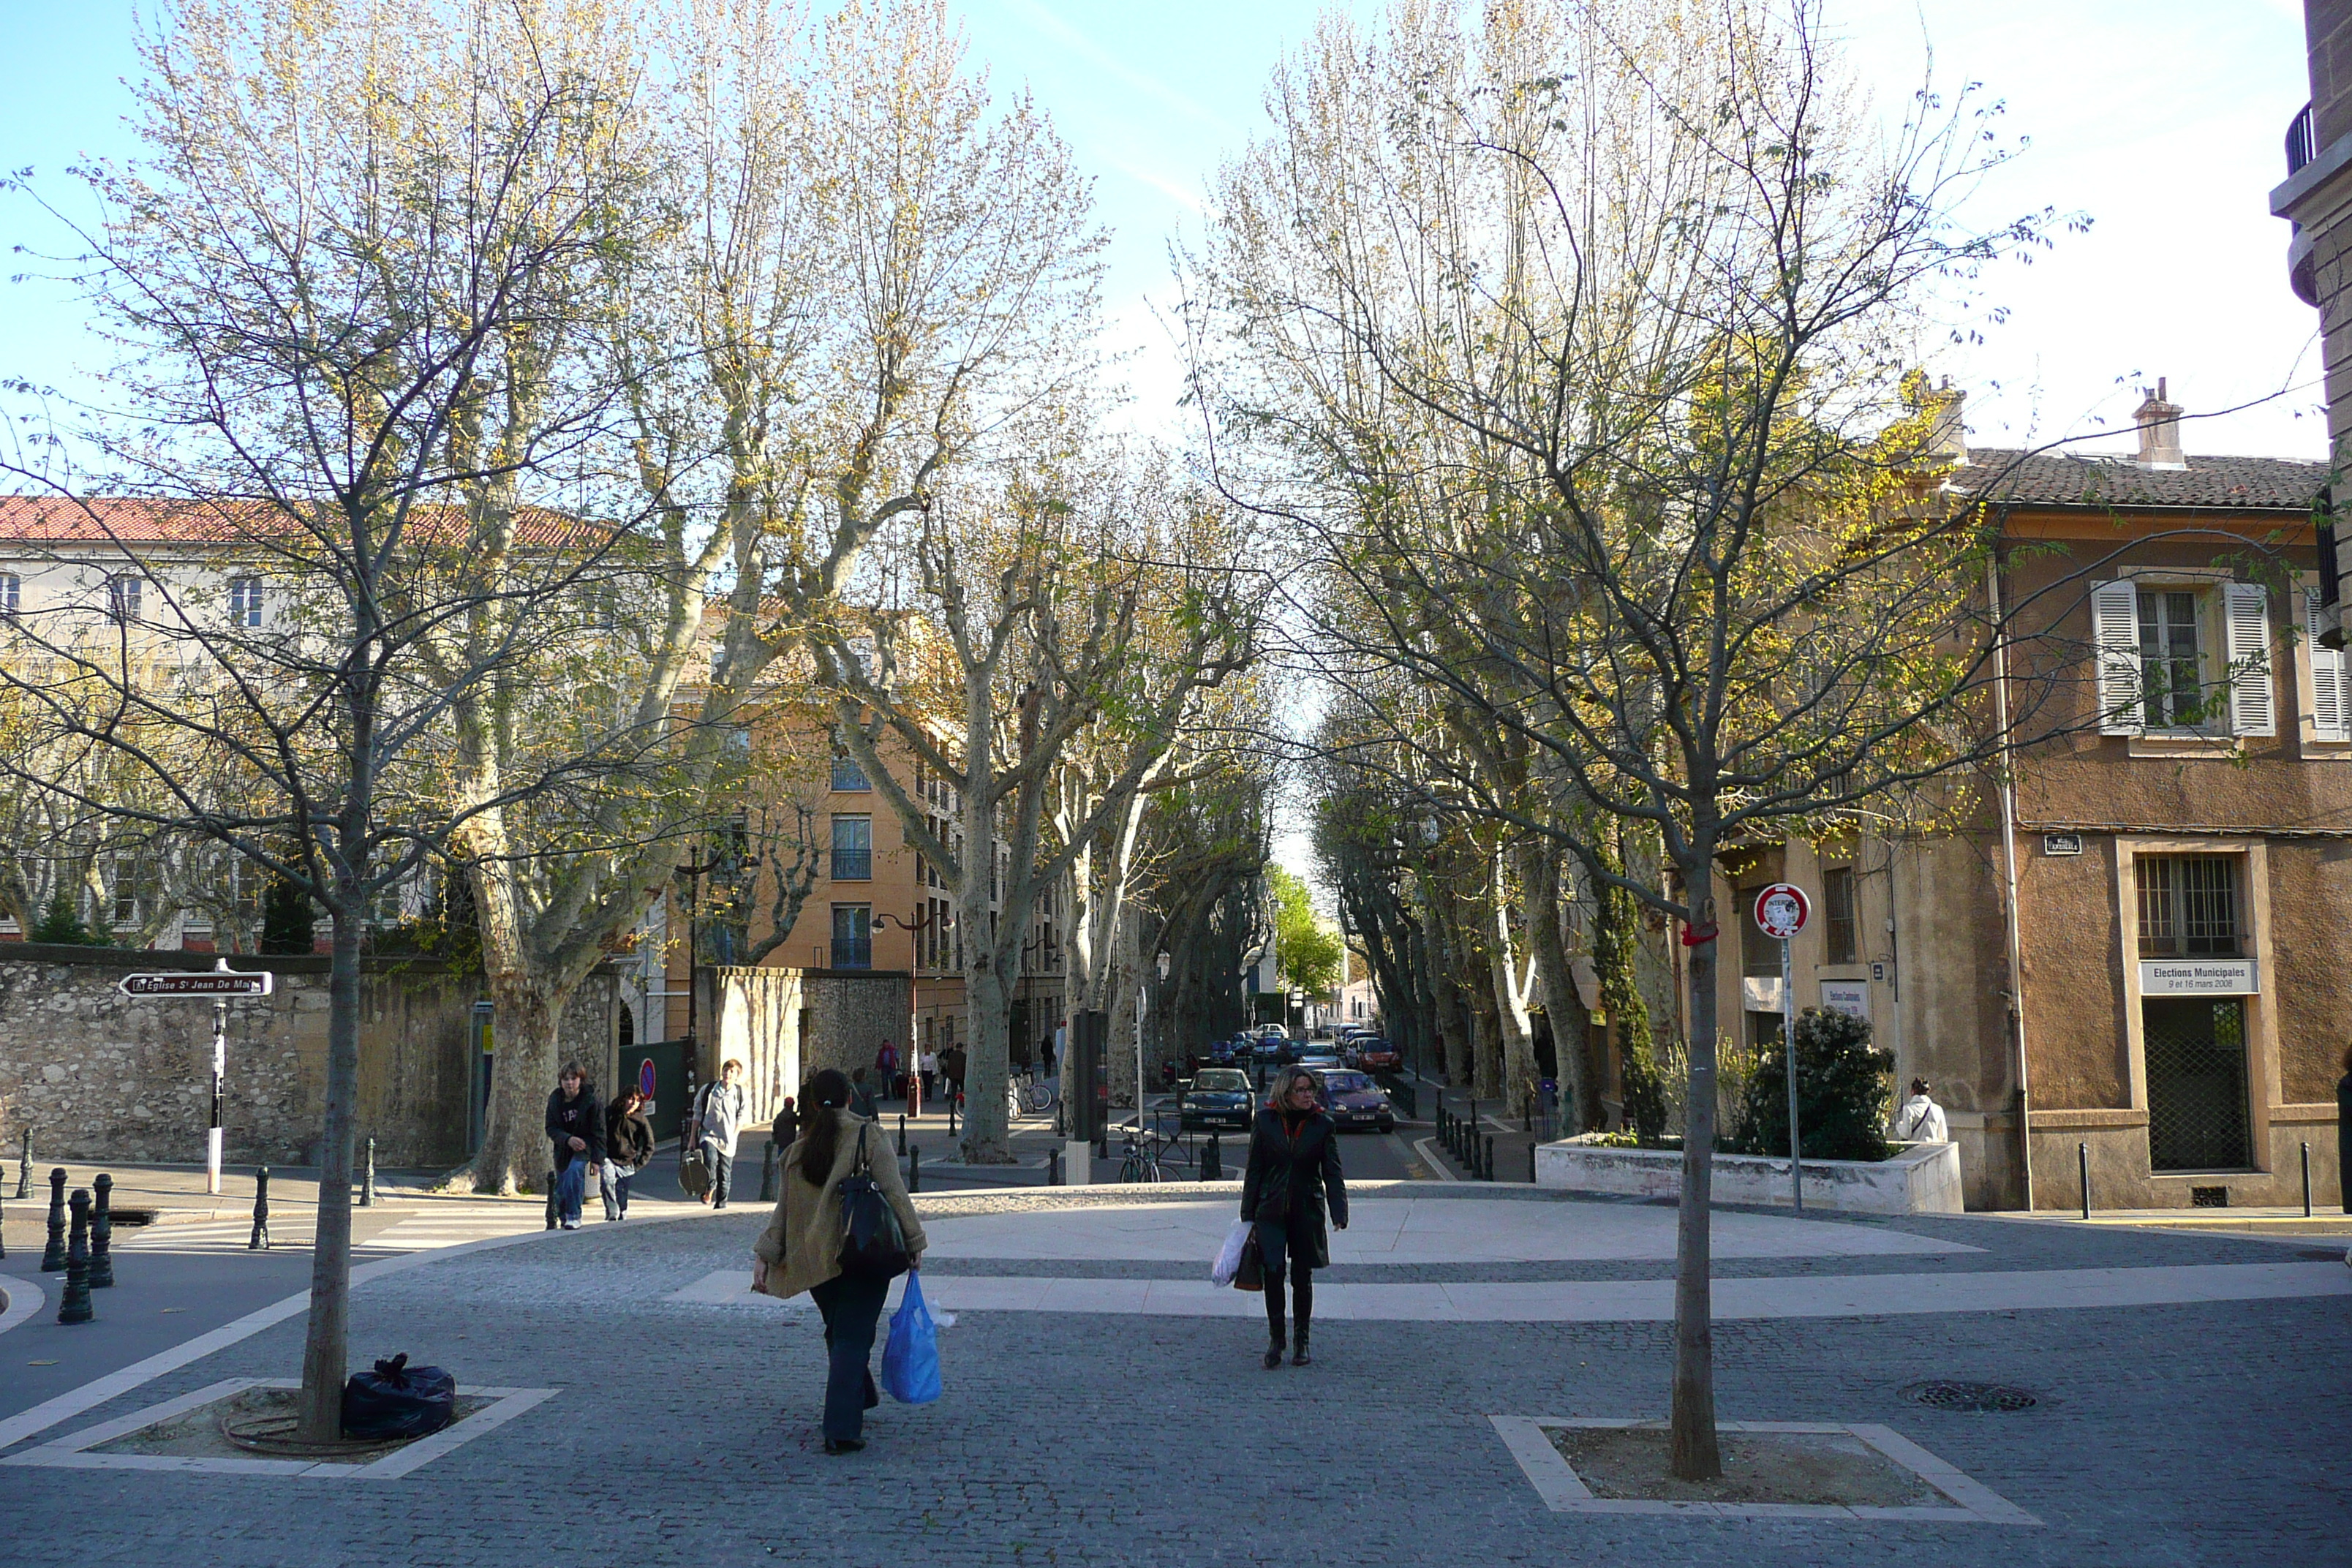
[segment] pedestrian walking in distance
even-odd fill
[[[1911,1081],[1909,1096],[1897,1110],[1894,1125],[1894,1136],[1896,1142],[1950,1142],[1948,1119],[1945,1110],[1932,1100],[1928,1079],[1917,1078]]]
[[[1262,1363],[1269,1371],[1280,1366],[1286,1347],[1284,1282],[1290,1280],[1293,1323],[1288,1343],[1293,1366],[1309,1365],[1309,1333],[1312,1307],[1311,1270],[1329,1266],[1326,1216],[1342,1231],[1349,1226],[1348,1208],[1335,1121],[1320,1109],[1317,1079],[1304,1068],[1291,1067],[1277,1077],[1273,1096],[1255,1121],[1243,1187],[1240,1217],[1252,1222],[1263,1265],[1269,1341]]]
[[[629,1086],[613,1100],[605,1112],[604,1156],[601,1167],[600,1190],[607,1223],[626,1219],[632,1179],[652,1160],[656,1137],[648,1119],[643,1113],[643,1096],[635,1086]]]
[[[730,1059],[723,1063],[719,1079],[706,1085],[698,1099],[693,1119],[695,1131],[711,1176],[711,1187],[705,1199],[716,1212],[728,1207],[731,1188],[731,1173],[747,1100],[739,1081],[743,1070],[740,1060]]]
[[[926,1236],[907,1195],[891,1145],[871,1123],[849,1110],[851,1082],[835,1068],[814,1074],[801,1091],[801,1135],[785,1155],[783,1188],[766,1228],[754,1245],[753,1289],[781,1299],[809,1291],[823,1315],[829,1366],[822,1426],[826,1454],[845,1454],[862,1448],[864,1413],[880,1403],[869,1364],[877,1327],[887,1292],[888,1279],[842,1273],[841,1260],[845,1225],[840,1187],[857,1167],[862,1128],[867,1168],[899,1220],[907,1253],[919,1265]]]
[[[559,1074],[559,1087],[550,1095],[546,1113],[546,1131],[552,1146],[559,1223],[563,1230],[579,1229],[588,1171],[601,1167],[604,1157],[604,1110],[588,1087],[583,1071],[577,1063],[566,1063]]]
[[[940,1066],[940,1058],[936,1049],[927,1047],[919,1055],[919,1069],[922,1101],[927,1104],[936,1100]]]
[[[879,1115],[877,1096],[869,1081],[869,1069],[861,1066],[854,1072],[847,1108],[860,1117],[869,1120],[876,1119]]]
[[[884,1100],[901,1097],[898,1083],[899,1056],[896,1047],[890,1040],[885,1039],[877,1050],[875,1067],[878,1080],[877,1094]]]
[[[772,1141],[780,1156],[790,1148],[798,1136],[799,1118],[794,1096],[786,1095],[783,1099],[782,1107],[772,1123]]]

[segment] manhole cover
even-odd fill
[[[1984,1383],[1950,1381],[1928,1381],[1907,1385],[1899,1391],[1903,1397],[1925,1406],[1949,1411],[1981,1413],[2008,1413],[2032,1408],[2039,1403],[2037,1394],[2021,1388]]]

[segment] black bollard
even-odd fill
[[[1221,1145],[1218,1135],[1212,1132],[1207,1146],[1201,1155],[1200,1179],[1203,1181],[1220,1181],[1223,1175]]]
[[[544,1215],[544,1229],[549,1230],[558,1229],[557,1206],[557,1174],[551,1168],[546,1174],[546,1196]]]
[[[61,1325],[91,1321],[94,1318],[89,1275],[89,1233],[90,1197],[87,1190],[76,1190],[71,1196],[71,1230],[65,1285],[57,1320]]]
[[[1495,1154],[1495,1146],[1493,1135],[1487,1135],[1483,1140],[1482,1163],[1483,1167],[1481,1179],[1489,1182],[1496,1181]]]
[[[897,1144],[898,1152],[902,1157],[907,1153],[908,1148],[905,1113],[900,1113],[898,1118]]]
[[[373,1206],[375,1200],[375,1140],[371,1136],[365,1141],[363,1172],[361,1191],[358,1202],[360,1206]]]
[[[113,1182],[110,1174],[101,1173],[95,1179],[95,1203],[91,1216],[89,1282],[91,1288],[110,1288],[115,1284],[110,1255],[110,1196]]]
[[[67,1205],[66,1196],[67,1171],[61,1167],[53,1169],[50,1174],[51,1196],[47,1215],[47,1242],[39,1267],[41,1272],[63,1271],[68,1262]]]
[[[2092,1213],[2091,1192],[2087,1156],[2087,1142],[2078,1143],[2078,1169],[2081,1190],[2081,1217],[2085,1220],[2090,1219]]]
[[[17,1201],[29,1200],[31,1176],[33,1163],[33,1143],[31,1128],[27,1125],[23,1131],[17,1185],[15,1196]]]
[[[1062,1153],[1060,1148],[1049,1149],[1047,1171],[1045,1184],[1049,1186],[1059,1186],[1063,1184],[1061,1173]]]
[[[271,1246],[268,1226],[268,1194],[269,1169],[262,1165],[256,1172],[256,1188],[251,1233],[248,1243],[248,1250],[268,1250]]]
[[[2313,1217],[2314,1210],[2310,1165],[2310,1146],[2307,1141],[2300,1144],[2301,1164],[2301,1184],[2304,1217]]]
[[[910,1194],[920,1192],[919,1160],[919,1146],[909,1146],[908,1152],[907,1189]]]

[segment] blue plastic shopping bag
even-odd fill
[[[883,1357],[882,1387],[897,1401],[907,1404],[930,1403],[940,1398],[942,1392],[935,1321],[922,1296],[919,1272],[908,1272],[901,1307],[893,1314]]]

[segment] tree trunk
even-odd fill
[[[1696,852],[1681,864],[1685,887],[1691,890],[1696,931],[1709,934],[1689,950],[1690,1027],[1687,1044],[1688,1082],[1682,1187],[1678,1216],[1675,1296],[1675,1359],[1671,1404],[1671,1472],[1685,1480],[1708,1480],[1722,1475],[1712,1388],[1711,1283],[1711,1163],[1717,1105],[1717,971],[1720,942],[1712,934],[1717,912],[1711,891],[1712,855]]]
[[[973,1164],[1012,1163],[1008,1107],[1010,1014],[1013,985],[1006,974],[1006,954],[967,948],[966,981],[969,1029],[965,1109],[961,1148],[963,1160]],[[967,935],[976,937],[987,928],[985,919],[966,925]]]
[[[333,915],[322,1136],[310,1304],[303,1358],[298,1438],[305,1442],[332,1442],[341,1438],[341,1395],[347,1373],[351,1240],[350,1188],[358,1060],[362,916],[356,900],[343,900]]]
[[[470,1166],[473,1191],[509,1195],[533,1187],[551,1166],[551,1151],[545,1132],[545,1097],[554,1089],[561,1018],[577,984],[533,976],[522,969],[499,969],[492,973],[488,981],[493,1004],[494,1079],[482,1142]],[[676,1129],[681,1107],[662,1106],[656,1109],[663,1124],[656,1126],[657,1137]],[[609,1095],[613,1086],[593,1086],[597,1063],[582,1063],[591,1077],[592,1086]]]
[[[1536,972],[1535,993],[1541,996],[1552,1036],[1560,1101],[1569,1131],[1579,1132],[1594,1124],[1598,1100],[1593,1089],[1595,1077],[1588,1058],[1590,1015],[1578,993],[1559,919],[1559,864],[1543,845],[1531,841],[1520,849],[1520,878],[1529,943]]]
[[[1491,990],[1466,984],[1464,989],[1468,1001],[1473,1020],[1474,1053],[1467,1081],[1471,1094],[1479,1100],[1492,1101],[1501,1097],[1503,1049],[1499,1013]]]

